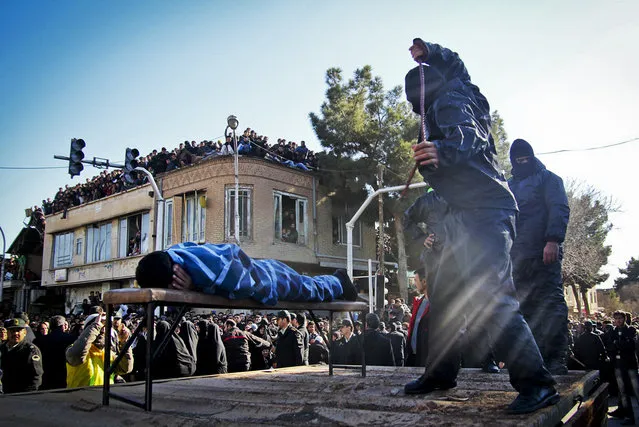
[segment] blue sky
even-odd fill
[[[347,77],[367,63],[389,88],[403,83],[405,73],[414,65],[407,50],[415,36],[447,46],[460,54],[476,84],[502,116],[510,139],[525,138],[539,152],[604,145],[639,137],[637,114],[639,56],[635,55],[639,32],[639,3],[635,1],[540,1],[530,2],[474,1],[321,1],[177,1],[2,0],[0,8],[0,166],[57,166],[61,169],[25,170],[0,170],[1,225],[10,244],[22,226],[24,209],[54,195],[58,187],[79,181],[69,179],[64,162],[52,159],[54,154],[67,155],[71,137],[85,138],[87,155],[123,161],[125,147],[137,147],[143,155],[163,145],[170,149],[185,140],[213,139],[222,136],[228,114],[238,115],[241,127],[249,126],[268,137],[304,140],[315,149],[320,147],[307,118],[310,111],[318,112],[325,93],[324,73],[330,67],[339,66]],[[612,217],[615,227],[608,238],[614,249],[607,271],[614,274],[632,256],[638,257],[639,209],[636,192],[639,141],[607,150],[540,156],[545,165],[564,178],[578,178],[616,198],[623,210]],[[86,165],[81,181],[100,172]]]

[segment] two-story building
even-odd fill
[[[565,285],[564,290],[564,294],[569,311],[569,315],[579,316],[578,304],[573,291],[571,287]],[[592,288],[587,290],[586,295],[587,300],[591,315],[592,314],[597,313],[599,310],[597,295],[597,289]],[[580,303],[582,310],[581,315],[585,315],[585,304],[583,300],[583,295],[580,294]]]
[[[39,310],[33,310],[35,304],[42,306],[48,301],[54,305],[60,301],[54,291],[47,295],[44,289],[40,287],[40,282],[42,263],[42,231],[32,226],[28,226],[21,229],[17,236],[8,248],[7,253],[13,255],[12,264],[9,260],[5,260],[5,275],[3,283],[3,297],[0,306],[0,313],[5,313],[25,311],[37,312]]]
[[[159,215],[152,189],[149,184],[69,209],[64,219],[60,213],[48,216],[42,263],[42,285],[46,287],[66,287],[66,312],[73,310],[93,293],[133,286],[135,269],[140,258],[156,247],[156,239],[161,239],[163,248],[185,241],[217,243],[234,241],[235,197],[238,197],[239,235],[242,248],[252,257],[278,259],[301,273],[312,275],[333,273],[335,268],[346,268],[346,222],[358,206],[334,206],[328,194],[330,189],[321,188],[314,174],[287,167],[260,158],[239,157],[239,193],[235,192],[233,156],[220,156],[157,176],[156,180],[164,198],[163,215]],[[365,274],[368,258],[375,258],[376,246],[374,228],[361,223],[354,229],[354,268]]]

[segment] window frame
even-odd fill
[[[113,259],[111,251],[112,229],[112,221],[106,221],[88,225],[86,228],[86,247],[84,259],[86,264],[101,262],[107,261]],[[95,245],[95,229],[98,229],[99,240],[105,245],[100,248],[96,257],[94,245]],[[100,257],[104,249],[104,258]],[[104,228],[104,237],[102,236],[103,232],[103,226]]]
[[[140,248],[140,254],[149,253],[151,232],[150,227],[150,211],[143,211],[123,216],[118,218],[118,243],[117,241],[118,249],[118,258],[126,258],[128,256],[128,250],[129,236],[128,227],[129,219],[133,217],[140,216],[140,231],[141,235]],[[123,240],[123,235],[126,235],[126,239]]]
[[[278,190],[273,190],[273,222],[274,220],[273,236],[274,240],[285,243],[290,243],[301,246],[306,246],[309,244],[308,231],[308,198],[303,196]],[[298,234],[298,242],[287,242],[282,239],[282,195],[295,200],[295,223]],[[300,221],[300,215],[303,219],[301,223]],[[300,202],[302,207],[301,210],[300,208]],[[300,210],[304,212],[300,214]]]
[[[346,213],[341,215],[337,216],[337,228],[338,234],[337,241],[333,243],[335,244],[344,246],[347,245],[347,231],[346,224],[348,221],[346,218]],[[355,223],[353,230],[353,247],[361,248],[362,244],[362,230],[361,221],[358,219]],[[355,230],[357,230],[357,235],[355,231]]]
[[[76,239],[75,240],[75,256],[81,256],[83,252],[83,239],[84,238],[80,237]]]
[[[239,186],[240,198],[238,201],[238,205],[240,208],[240,239],[244,239],[252,241],[253,237],[252,198],[253,188],[250,186]],[[225,226],[224,224],[225,236],[225,241],[234,241],[235,237],[232,232],[234,227],[234,203],[232,193],[235,194],[235,186],[230,185],[225,187],[224,199],[225,205],[224,212]],[[242,213],[245,212],[245,221],[242,220]],[[242,226],[244,222],[245,235],[242,232]],[[246,206],[243,206],[243,200],[246,200]]]
[[[73,261],[74,245],[75,240],[73,231],[69,232],[54,234],[54,238],[52,254],[52,264],[54,269],[58,268],[62,268],[74,265]],[[61,242],[64,238],[64,242],[61,243],[66,246],[65,254],[60,254],[59,251]],[[60,261],[61,257],[64,260]],[[68,257],[68,263],[66,260]]]
[[[164,239],[163,246],[165,249],[173,245],[173,229],[174,207],[174,202],[173,198],[165,200],[164,212],[163,239]]]
[[[206,232],[205,228],[206,222],[206,191],[201,191],[198,195],[198,190],[182,194],[182,205],[181,238],[180,242],[187,242],[206,243]],[[200,197],[204,197],[205,203],[204,207],[201,206],[200,201]],[[189,216],[189,203],[192,203],[191,208],[192,212]]]

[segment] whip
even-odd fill
[[[420,137],[422,142],[427,141],[430,134],[430,131],[427,124],[425,114],[425,96],[424,65],[419,61],[420,87],[420,115],[421,119],[420,132]],[[416,161],[410,173],[408,178],[404,189],[400,195],[401,200],[405,195],[408,190],[415,173],[418,167],[418,162]],[[418,144],[421,140],[418,137]]]

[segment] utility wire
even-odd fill
[[[68,167],[68,166],[56,166],[28,167],[18,167],[4,166],[0,166],[0,170],[33,170],[54,169],[64,169]]]
[[[633,142],[639,141],[639,137],[634,138],[616,143],[599,146],[574,149],[564,149],[546,152],[536,153],[536,155],[545,155],[569,152],[576,152],[591,151],[609,148],[626,144]],[[0,166],[0,170],[35,170],[58,169],[63,169],[69,166],[28,166],[22,167],[14,166]],[[346,169],[334,170],[321,168],[320,171],[333,172],[357,172],[369,169]],[[393,171],[386,165],[384,165],[387,170],[399,177],[401,177],[400,175]],[[266,153],[267,152],[275,157],[282,157],[275,153],[265,149]],[[252,140],[250,144],[254,144]]]
[[[622,145],[637,141],[639,140],[639,136],[628,140],[616,143],[600,146],[590,147],[586,148],[572,149],[564,149],[553,151],[548,152],[538,153],[538,155],[543,155],[560,153],[569,152],[590,151],[603,149]]]

